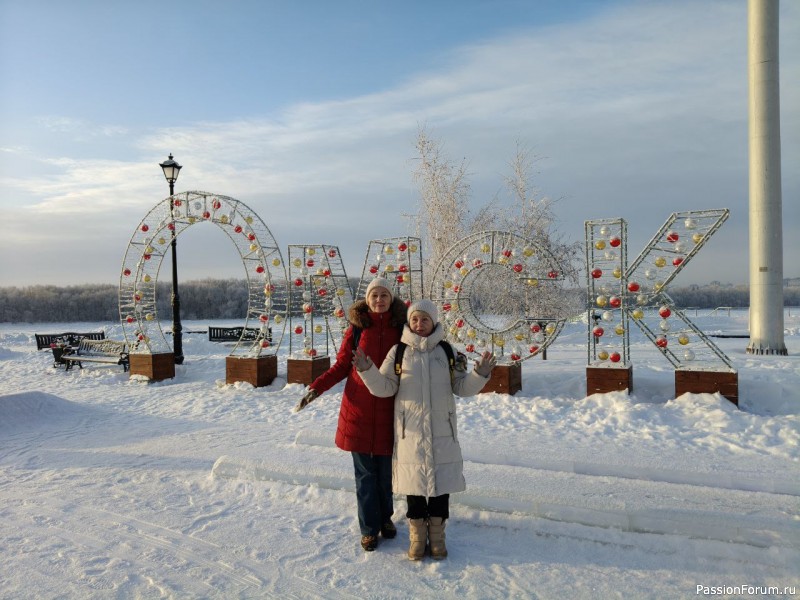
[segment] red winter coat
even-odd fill
[[[395,298],[387,313],[376,313],[369,311],[365,300],[357,301],[349,310],[348,316],[351,326],[346,331],[333,366],[309,386],[320,394],[347,378],[341,404],[335,441],[337,447],[346,451],[387,456],[393,455],[393,441],[394,398],[378,398],[370,393],[352,363],[353,341],[353,325],[362,329],[358,346],[379,366],[391,348],[400,341],[407,309],[402,301]]]

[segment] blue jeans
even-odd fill
[[[377,536],[383,524],[391,520],[393,512],[392,489],[392,456],[377,456],[352,452],[355,476],[359,523],[361,535]]]

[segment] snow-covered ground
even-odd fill
[[[121,327],[115,323],[1,324],[0,333],[0,598],[688,598],[704,592],[730,597],[791,597],[800,595],[800,318],[795,308],[786,317],[788,357],[746,355],[744,338],[716,338],[739,371],[740,410],[716,394],[673,396],[673,370],[644,340],[633,338],[634,392],[585,396],[585,324],[569,324],[544,360],[524,362],[522,391],[516,395],[486,394],[460,400],[459,426],[466,462],[467,492],[453,496],[446,561],[408,562],[404,498],[395,498],[395,517],[400,534],[368,555],[359,546],[351,458],[333,446],[341,384],[300,414],[291,412],[305,386],[285,383],[285,355],[280,355],[278,379],[267,388],[224,384],[226,347],[197,334],[184,335],[185,361],[174,380],[150,384],[130,378],[120,367],[95,365],[67,373],[53,368],[51,352],[35,350],[34,334],[104,329],[109,338],[121,339]],[[746,331],[747,312],[691,315],[707,333]],[[187,322],[185,330],[204,330],[207,322]]]

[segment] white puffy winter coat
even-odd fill
[[[407,346],[404,352],[399,380],[394,368],[397,346],[391,348],[379,370],[375,365],[359,374],[372,394],[379,397],[389,397],[396,394],[394,409],[393,491],[400,494],[433,497],[465,490],[466,486],[463,474],[463,460],[458,438],[454,393],[462,397],[477,394],[489,380],[462,366],[454,370],[452,382],[446,351],[437,344],[444,338],[442,326],[438,324],[429,337],[420,337],[405,326],[401,339]]]

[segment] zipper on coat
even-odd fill
[[[402,430],[401,439],[405,439],[406,421],[406,415],[404,411],[402,414]]]
[[[376,428],[377,430],[376,422],[376,408],[373,402],[373,408],[372,413],[373,417],[372,430],[372,440],[371,447],[373,452],[376,444]],[[383,315],[379,313],[378,317],[379,339],[379,347],[382,352],[383,349],[384,330],[383,325]],[[372,458],[372,451],[371,453],[370,453]]]
[[[456,437],[455,428],[453,424],[453,419],[454,413],[449,411],[448,416],[448,421],[450,425],[452,437],[455,441]]]

